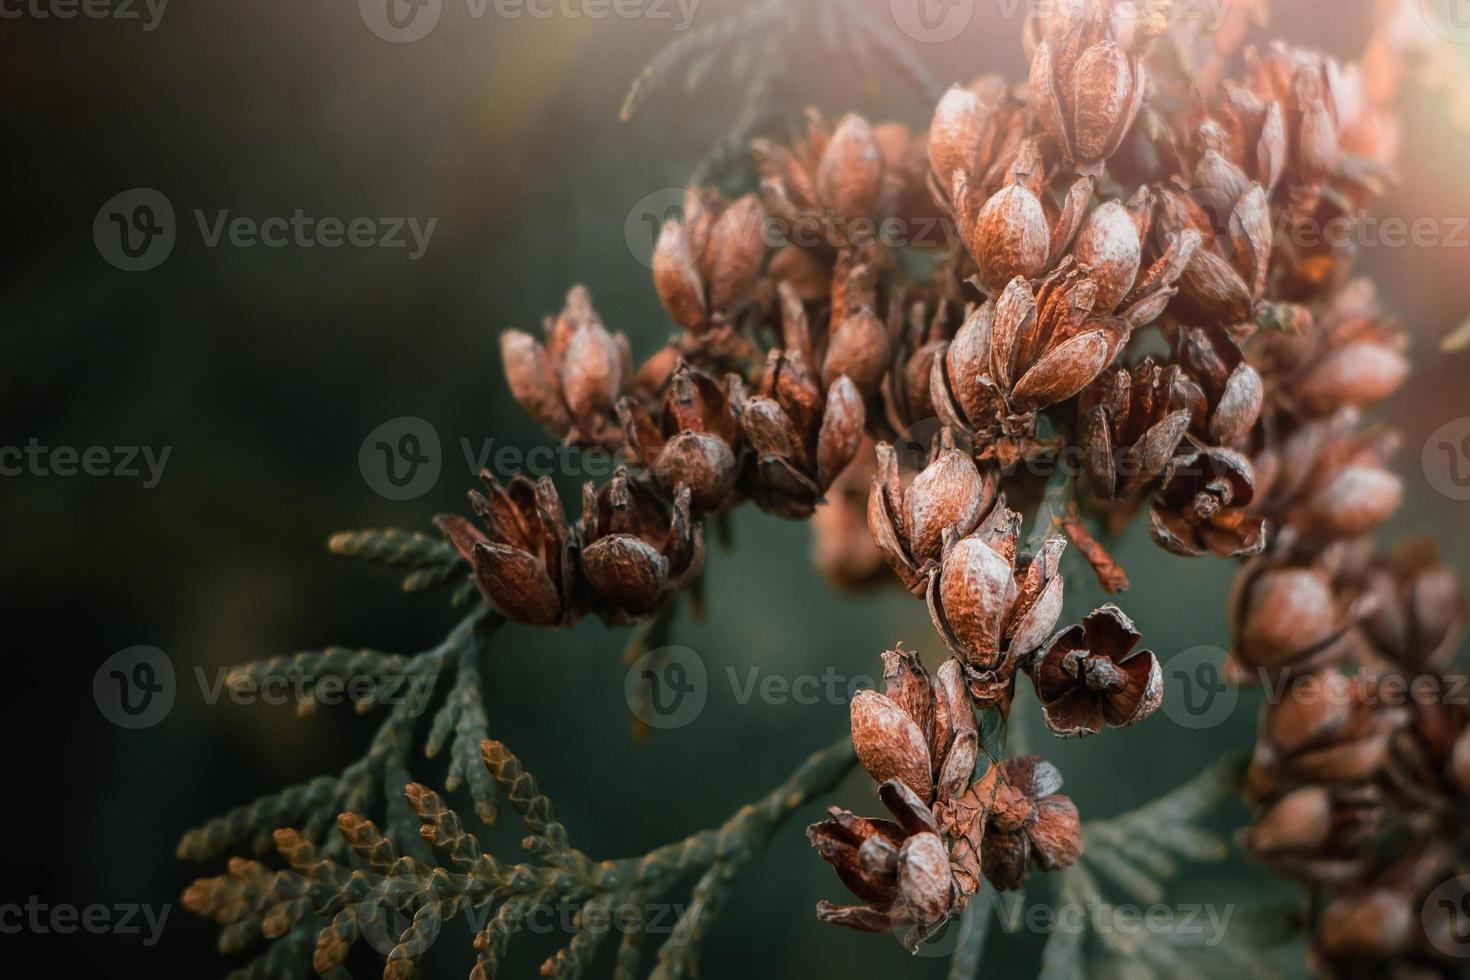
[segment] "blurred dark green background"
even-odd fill
[[[739,85],[719,81],[690,99],[672,84],[626,127],[616,117],[628,81],[677,34],[671,21],[468,17],[463,3],[447,0],[439,28],[415,44],[389,44],[366,29],[352,0],[176,3],[153,31],[119,20],[0,19],[6,218],[0,311],[0,444],[173,447],[163,481],[27,475],[0,478],[9,679],[0,689],[9,762],[7,853],[0,902],[171,904],[192,877],[221,869],[180,866],[172,852],[181,832],[241,801],[356,760],[376,722],[341,709],[298,720],[290,709],[205,704],[192,671],[335,643],[412,652],[433,645],[453,619],[438,597],[400,597],[390,575],[327,557],[322,543],[339,528],[424,525],[435,512],[459,508],[472,478],[459,453],[459,438],[530,448],[542,440],[502,387],[496,334],[508,325],[534,329],[575,281],[589,285],[606,320],[646,356],[669,334],[645,266],[624,241],[628,212],[648,193],[679,185],[735,114]],[[592,623],[566,633],[506,630],[487,669],[491,733],[515,749],[555,801],[576,843],[596,857],[635,854],[725,818],[847,727],[843,705],[738,704],[724,670],[872,675],[880,651],[901,639],[936,660],[939,650],[920,604],[896,593],[834,598],[807,564],[808,529],[746,510],[734,520],[734,547],[710,560],[707,624],[678,623],[672,641],[695,649],[711,670],[710,704],[694,724],[639,745],[629,738],[619,634]],[[817,925],[811,906],[843,891],[800,834],[814,806],[745,872],[707,947],[704,977],[942,976],[943,961],[910,962],[898,943]],[[1403,429],[1410,500],[1399,525],[1427,525],[1462,566],[1470,550],[1465,508],[1435,494],[1418,467],[1426,434],[1470,408],[1462,378],[1469,362],[1437,354],[1437,339],[1465,317],[1466,251],[1380,250],[1363,257],[1413,332],[1420,377],[1388,414]],[[1166,718],[1083,745],[1030,741],[1058,763],[1085,815],[1106,816],[1142,803],[1252,739],[1255,708],[1248,697],[1222,727],[1191,733]],[[1120,549],[1135,583],[1123,602],[1163,657],[1201,644],[1223,646],[1227,564],[1170,560],[1137,534]],[[174,908],[156,947],[124,935],[3,935],[0,948],[29,944],[55,975],[214,976],[228,969],[212,948],[216,928]],[[266,218],[300,209],[315,217],[404,216],[439,219],[426,255],[409,262],[403,250],[204,247],[192,211]],[[1466,145],[1433,97],[1414,105],[1402,184],[1384,210],[1444,217],[1467,214]],[[180,673],[180,699],[165,723],[136,733],[107,724],[90,695],[94,671],[114,651],[140,643],[167,650]],[[432,493],[403,504],[375,495],[358,470],[358,446],[376,425],[405,414],[429,419],[445,444],[444,471]],[[178,212],[178,246],[158,269],[128,274],[102,261],[92,237],[93,216],[111,196],[136,186],[160,189]],[[801,38],[788,54],[813,101],[834,114],[851,108],[925,127],[929,112],[882,76]],[[983,0],[968,31],[945,45],[910,44],[945,82],[1022,68],[1018,23]],[[1347,52],[1362,44],[1368,3],[1293,2],[1282,33]],[[1259,899],[1275,886],[1237,858],[1184,884],[1195,900]],[[995,939],[991,962],[1024,977],[1042,936]],[[470,936],[454,928],[434,948],[435,976],[465,975]],[[1069,618],[1102,601],[1084,574],[1069,578]],[[528,977],[554,944],[536,939],[520,948],[509,975]],[[740,0],[703,0],[694,27],[723,18]],[[873,811],[866,780],[850,780],[839,802]],[[514,855],[514,826],[487,836],[501,855]],[[414,776],[438,784],[441,766],[423,762]]]

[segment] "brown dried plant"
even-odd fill
[[[591,964],[603,934],[589,924],[615,903],[645,904],[685,871],[701,877],[653,976],[692,976],[699,942],[736,870],[801,803],[825,793],[858,761],[888,815],[868,818],[836,806],[806,834],[857,902],[817,906],[820,919],[866,931],[894,931],[914,950],[956,919],[983,920],[982,895],[1052,875],[1060,901],[1102,901],[1094,871],[1136,894],[1154,895],[1179,858],[1216,858],[1222,845],[1195,826],[1209,805],[1242,788],[1255,813],[1243,846],[1271,868],[1307,883],[1310,898],[1287,919],[1308,938],[1312,968],[1323,976],[1415,978],[1463,975],[1433,931],[1463,929],[1460,909],[1421,927],[1429,893],[1470,868],[1470,711],[1444,697],[1402,704],[1387,695],[1414,683],[1450,691],[1464,606],[1457,580],[1424,542],[1375,553],[1372,538],[1403,497],[1387,461],[1395,440],[1361,418],[1405,380],[1404,336],[1353,272],[1350,251],[1290,235],[1302,222],[1354,221],[1392,174],[1405,43],[1397,4],[1382,0],[1364,62],[1352,65],[1277,42],[1244,46],[1267,20],[1265,0],[1232,0],[1214,36],[1169,19],[1171,4],[1083,0],[1038,6],[1025,25],[1026,84],[986,77],[942,95],[925,134],[848,115],[831,127],[815,112],[792,143],[754,142],[760,189],[735,199],[695,186],[657,241],[653,286],[680,334],[639,367],[578,286],[539,339],[511,330],[501,344],[514,398],[557,439],[617,451],[625,464],[607,484],[584,487],[581,520],[571,522],[551,481],[495,480],[469,498],[477,518],[439,517],[446,543],[397,531],[336,537],[334,550],[408,570],[410,591],[450,584],[471,614],[445,643],[413,658],[335,650],[298,657],[325,677],[344,666],[421,674],[448,689],[427,749],[450,748],[450,791],[464,783],[486,822],[506,799],[528,824],[530,863],[507,867],[483,852],[441,797],[415,783],[372,824],[381,786],[406,784],[416,706],[392,708],[367,757],[341,774],[280,792],[190,833],[180,853],[199,860],[272,839],[290,866],[281,872],[241,859],[189,889],[187,905],[222,922],[227,951],[259,936],[281,940],[246,976],[285,975],[291,955],[313,950],[318,972],[338,974],[347,949],[390,912],[406,916],[388,946],[385,977],[409,977],[444,919],[466,909],[487,911],[475,978],[495,975],[520,918],[540,902],[573,901],[583,908],[569,946],[544,964],[543,975],[575,976]],[[635,628],[633,652],[656,646],[673,603],[699,591],[706,523],[747,502],[786,519],[814,518],[818,567],[844,588],[870,587],[887,568],[927,607],[946,660],[933,673],[901,646],[883,654],[884,687],[851,700],[851,736],[722,827],[627,861],[593,862],[570,845],[535,784],[485,730],[478,661],[498,622],[567,627],[589,615]],[[1163,700],[1162,665],[1127,614],[1111,602],[1075,621],[1063,611],[1069,541],[1110,593],[1129,581],[1105,542],[1147,510],[1152,539],[1173,556],[1238,559],[1229,676],[1269,693],[1249,771],[1230,762],[1132,814],[1085,822],[1054,764],[1019,750],[1011,721],[1025,677],[1053,734],[1078,738],[1148,722]],[[856,230],[895,217],[907,228],[937,214],[956,245],[916,279],[895,245]],[[756,44],[789,15],[764,2],[723,29],[684,43],[634,91],[630,113],[669,64],[720,39]],[[1144,976],[1203,976],[1180,949],[1125,943],[1099,935],[1100,953]],[[1082,939],[1055,935],[1047,948],[1048,976],[1082,976]],[[817,244],[769,240],[770,219],[820,221],[833,232]],[[615,977],[632,977],[642,964],[635,928],[616,954]],[[956,952],[953,977],[976,976],[978,948]],[[242,679],[289,666],[272,662],[240,668]]]

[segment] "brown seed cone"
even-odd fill
[[[1044,719],[1053,733],[1065,738],[1097,734],[1104,727],[1125,728],[1145,720],[1159,707],[1163,696],[1162,670],[1152,651],[1132,652],[1142,636],[1125,614],[1110,603],[1090,614],[1080,626],[1073,626],[1054,637],[1031,669],[1032,679],[1044,710]]]
[[[1346,407],[1365,409],[1373,407],[1397,390],[1407,375],[1406,338],[1398,327],[1384,320],[1378,308],[1371,281],[1357,279],[1334,292],[1323,311],[1299,332],[1269,331],[1252,343],[1252,359],[1271,383],[1272,395],[1286,409],[1316,418],[1328,417]]]
[[[1210,552],[1222,557],[1257,555],[1266,545],[1266,520],[1247,511],[1255,495],[1255,473],[1247,457],[1226,449],[1209,449],[1174,457],[1165,468],[1159,493],[1149,509],[1154,540],[1169,551],[1186,556],[1198,556]]]
[[[1063,581],[1058,567],[1066,539],[1053,536],[1036,556],[1017,555],[1020,516],[1005,507],[1003,500],[973,534],[961,539],[946,531],[942,563],[930,568],[927,598],[932,622],[951,652],[964,664],[971,694],[982,707],[1008,710],[1015,668],[1039,647],[1056,624],[1063,600]]]
[[[1450,664],[1459,648],[1465,617],[1465,597],[1458,574],[1440,562],[1437,547],[1431,538],[1423,537],[1407,541],[1373,564],[1367,575],[1365,590],[1372,599],[1370,610],[1360,624],[1361,632],[1378,656],[1416,674],[1443,670]]]
[[[673,374],[659,416],[655,419],[640,403],[626,398],[617,406],[630,450],[653,474],[661,490],[672,496],[681,486],[690,488],[693,511],[703,513],[720,511],[735,503],[732,493],[737,476],[736,451],[740,444],[740,430],[730,397],[740,382],[729,378],[723,387],[708,375],[682,362]]]
[[[927,586],[926,564],[940,560],[945,530],[968,535],[992,508],[997,494],[994,473],[982,475],[968,455],[954,448],[940,448],[931,463],[904,488],[900,477],[897,455],[892,446],[882,442],[877,446],[878,474],[874,477],[869,497],[868,522],[873,538],[891,567],[909,589],[920,595]]]
[[[849,114],[840,120],[820,159],[816,176],[818,195],[838,217],[849,221],[872,215],[881,189],[883,173],[883,158],[870,124],[860,116]]]
[[[1272,674],[1286,671],[1307,669],[1341,655],[1342,642],[1351,624],[1350,600],[1336,594],[1329,572],[1317,565],[1292,563],[1266,555],[1245,565],[1237,575],[1231,597],[1229,615],[1232,633],[1232,654],[1237,663],[1250,670],[1262,670]]]
[[[825,578],[840,589],[851,591],[864,590],[888,580],[889,570],[886,561],[874,542],[867,523],[867,505],[869,488],[876,471],[875,448],[865,436],[851,464],[840,472],[829,489],[824,503],[816,507],[811,519],[813,539],[813,562]]]
[[[1051,18],[1051,25],[1039,33],[1031,58],[1030,85],[1035,114],[1042,125],[1083,175],[1099,176],[1138,116],[1148,87],[1148,73],[1142,59],[1125,51],[1112,17],[1098,9],[1083,11],[1063,27],[1060,18]]]
[[[622,445],[622,433],[614,423],[614,404],[630,389],[633,377],[630,348],[624,334],[610,334],[596,313],[585,288],[578,286],[569,291],[566,307],[559,317],[545,321],[546,345],[519,331],[507,331],[501,338],[502,356],[511,393],[527,412],[553,434],[575,445],[617,448]]]
[[[769,355],[760,393],[739,406],[740,429],[755,455],[755,468],[745,489],[764,509],[793,518],[809,517],[833,481],[853,461],[864,439],[866,412],[859,390],[845,374],[833,378],[824,395],[799,349],[811,346],[805,335],[805,315],[791,290],[783,290],[792,313],[801,317],[801,322],[788,330],[788,339],[798,347],[790,352],[775,350]]]
[[[1374,781],[1385,773],[1391,733],[1404,722],[1401,710],[1385,705],[1375,682],[1367,678],[1346,676],[1330,669],[1296,676],[1288,682],[1272,686],[1274,692],[1263,717],[1261,739],[1246,779],[1251,795],[1260,800],[1269,800],[1300,786],[1358,784]]]
[[[1081,825],[1076,808],[1070,799],[1057,793],[1062,784],[1061,776],[1054,766],[1033,755],[999,762],[999,782],[988,821],[983,858],[983,874],[999,891],[1019,890],[1031,869],[1050,871],[1061,870],[1073,864],[1082,853]]]
[[[664,222],[653,256],[654,281],[660,300],[672,319],[691,334],[700,335],[712,326],[730,324],[755,297],[757,284],[766,255],[765,216],[757,196],[748,195],[728,204],[714,190],[687,189],[683,217]]]
[[[503,487],[488,470],[481,474],[488,495],[470,492],[470,503],[485,527],[484,532],[459,515],[440,515],[434,523],[474,570],[475,579],[485,597],[509,619],[532,625],[568,625],[580,615],[572,600],[575,578],[572,538],[559,497],[548,477],[534,483],[520,475]]]
[[[1357,881],[1371,865],[1370,846],[1383,830],[1387,813],[1381,791],[1372,786],[1346,786],[1334,787],[1308,785],[1291,791],[1259,808],[1252,824],[1242,839],[1247,853],[1276,871],[1313,885],[1338,887]]]
[[[1092,315],[1097,285],[1069,258],[1034,292],[1023,279],[1012,280],[998,299],[972,312],[943,356],[935,359],[930,392],[941,419],[960,431],[985,436],[988,443],[998,434],[1026,440],[1035,432],[1035,412],[1073,397],[1094,381],[1115,358],[1131,332],[1128,324],[1119,318]]]
[[[1400,479],[1385,468],[1385,460],[1396,445],[1396,437],[1381,431],[1358,431],[1359,414],[1353,409],[1343,409],[1331,418],[1306,423],[1284,439],[1268,444],[1254,456],[1272,476],[1254,509],[1309,542],[1324,545],[1362,535],[1380,526],[1398,509],[1404,490]]]
[[[1149,356],[1132,369],[1121,367],[1103,374],[1083,392],[1078,407],[1080,440],[1084,464],[1093,492],[1105,501],[1138,500],[1154,488],[1191,425],[1192,413],[1185,407],[1187,384],[1178,366],[1162,366]]]
[[[679,488],[670,509],[651,491],[632,480],[621,468],[600,492],[590,482],[583,487],[583,515],[579,527],[581,569],[586,582],[601,601],[599,612],[610,623],[626,622],[652,613],[673,593],[687,586],[703,570],[704,552],[702,528],[691,519],[689,488]]]

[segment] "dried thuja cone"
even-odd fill
[[[1063,581],[1058,564],[1067,542],[1060,535],[1049,538],[1037,554],[1029,556],[1019,552],[1020,515],[1006,507],[1003,498],[974,532],[960,538],[955,530],[944,528],[942,561],[930,567],[927,600],[933,625],[952,653],[963,663],[971,694],[980,708],[1009,711],[1016,668],[1046,640],[1056,624],[1063,602]]]
[[[1371,865],[1369,848],[1382,832],[1388,815],[1381,789],[1369,784],[1337,786],[1310,785],[1295,789],[1261,805],[1254,814],[1252,826],[1242,836],[1246,852],[1278,873],[1298,878],[1311,885],[1342,885],[1358,879]]]
[[[1132,506],[1155,485],[1189,429],[1192,417],[1184,396],[1185,382],[1178,365],[1163,366],[1150,356],[1131,368],[1121,367],[1103,374],[1083,393],[1078,405],[1080,438],[1083,463],[1093,492],[1104,501],[1130,501],[1123,516],[1131,516]]]
[[[477,584],[490,603],[510,620],[533,625],[567,625],[578,616],[573,599],[575,580],[574,538],[567,525],[564,509],[549,477],[533,483],[520,475],[503,487],[488,470],[481,474],[488,493],[470,492],[470,503],[486,528],[483,534],[473,523],[457,515],[440,515],[435,522],[448,540],[473,569]]]
[[[1084,269],[1097,287],[1092,309],[1099,314],[1116,314],[1135,329],[1156,321],[1177,291],[1176,284],[1202,241],[1199,232],[1189,228],[1176,235],[1163,231],[1164,247],[1150,265],[1144,267],[1145,245],[1154,231],[1155,199],[1151,191],[1144,186],[1125,204],[1119,200],[1106,201],[1093,210],[1079,230],[1070,253]]]
[[[605,619],[614,622],[636,619],[655,611],[669,595],[687,586],[703,570],[704,548],[702,529],[691,519],[689,488],[679,487],[671,507],[620,469],[600,492],[589,482],[583,488],[583,512],[579,528],[581,571]]]
[[[1074,802],[1059,793],[1063,781],[1057,767],[1033,755],[999,761],[972,790],[978,798],[993,800],[986,817],[982,865],[985,878],[1000,891],[1020,890],[1031,870],[1056,871],[1070,867],[1082,854],[1081,820]]]
[[[1187,193],[1173,189],[1164,192],[1159,225],[1165,233],[1178,237],[1192,231],[1200,234],[1203,244],[1195,250],[1178,281],[1179,294],[1171,306],[1186,320],[1206,325],[1243,323],[1250,320],[1265,295],[1273,245],[1273,229],[1269,203],[1263,187],[1252,182],[1230,162],[1217,155],[1208,155],[1194,174],[1194,183]]]
[[[1157,496],[1150,506],[1151,529],[1154,540],[1169,551],[1186,556],[1198,556],[1209,552],[1221,557],[1238,557],[1259,554],[1267,544],[1266,520],[1248,509],[1255,497],[1255,472],[1247,456],[1231,450],[1211,447],[1173,457],[1165,467]]]
[[[1028,666],[1049,730],[1063,738],[1097,734],[1104,727],[1125,728],[1145,720],[1160,706],[1163,695],[1163,676],[1158,660],[1151,651],[1133,651],[1142,636],[1129,618],[1116,606],[1109,603],[1087,616],[1081,625],[1071,627],[1056,635]]]
[[[852,463],[840,472],[826,493],[826,499],[812,514],[813,562],[829,582],[844,590],[861,590],[888,579],[888,564],[874,542],[867,523],[867,507],[870,484],[877,471],[875,447],[865,436]]]
[[[908,928],[905,942],[912,951],[938,928],[978,890],[982,823],[956,824],[952,802],[970,786],[979,752],[979,735],[958,662],[947,661],[932,680],[914,653],[899,649],[883,654],[885,692],[860,691],[851,704],[852,738],[860,763],[879,786],[879,796],[897,821],[870,820],[833,806],[828,820],[808,828],[808,837],[850,890],[867,904],[857,906],[818,905],[818,918],[869,932]]]
[[[1386,468],[1385,461],[1396,446],[1396,437],[1381,430],[1359,431],[1360,414],[1347,407],[1330,418],[1306,423],[1288,436],[1267,444],[1254,455],[1259,467],[1270,476],[1264,483],[1256,510],[1286,527],[1303,540],[1324,544],[1356,537],[1379,528],[1398,508],[1403,496],[1403,482]]]
[[[545,345],[522,331],[510,330],[501,335],[501,350],[509,385],[515,398],[528,413],[553,434],[575,445],[621,447],[623,435],[615,422],[614,407],[632,384],[634,374],[629,344],[623,333],[611,334],[593,308],[589,292],[579,285],[569,292],[564,310],[557,318],[545,320]]]
[[[1179,330],[1176,356],[1185,373],[1178,394],[1182,406],[1191,410],[1191,434],[1204,444],[1227,448],[1238,447],[1250,434],[1261,417],[1264,397],[1263,381],[1234,340],[1222,329],[1190,327]]]
[[[821,358],[822,383],[830,388],[842,377],[847,377],[866,400],[878,392],[891,363],[888,327],[874,312],[877,296],[873,281],[874,269],[855,250],[845,250],[839,257],[834,271],[829,334]],[[807,337],[807,319],[793,293],[783,288],[781,292],[784,330],[788,344],[803,350],[813,351],[813,344]]]
[[[1038,279],[1055,266],[1077,235],[1095,187],[1092,178],[1081,178],[1071,186],[1059,211],[1047,187],[1046,169],[1035,141],[1021,145],[1005,186],[987,198],[978,187],[972,187],[964,171],[956,172],[951,190],[956,219],[963,241],[979,268],[981,281],[989,295],[999,294],[1014,278]]]
[[[942,300],[937,303],[932,318],[925,303],[917,302],[910,307],[906,318],[894,313],[890,317],[897,322],[892,359],[883,387],[883,398],[889,425],[895,432],[904,432],[917,424],[936,418],[936,412],[931,396],[931,379],[934,360],[943,355],[948,345],[948,326],[949,303]]]
[[[693,509],[700,513],[718,512],[733,503],[732,493],[738,473],[737,449],[740,445],[740,428],[729,394],[739,379],[728,379],[724,388],[712,377],[683,363],[676,369],[657,419],[633,399],[624,399],[618,407],[631,451],[651,472],[659,487],[672,496],[681,487],[689,487]]]
[[[730,325],[754,298],[766,252],[764,213],[756,196],[748,195],[728,204],[713,189],[686,189],[682,217],[664,222],[653,256],[654,281],[660,299],[671,318],[690,334],[699,335],[711,328]]]
[[[1465,598],[1458,575],[1441,562],[1433,539],[1422,537],[1408,540],[1371,564],[1364,575],[1368,610],[1358,623],[1361,635],[1375,656],[1401,669],[1422,673],[1447,669],[1459,648],[1465,620]]]
[[[1230,601],[1229,616],[1232,638],[1232,657],[1238,667],[1272,676],[1313,669],[1342,657],[1353,620],[1352,599],[1338,594],[1330,573],[1321,563],[1268,554],[1252,560],[1237,573]]]
[[[936,449],[932,460],[905,488],[896,451],[887,442],[877,445],[878,473],[873,477],[868,506],[868,522],[874,541],[904,585],[919,596],[928,588],[928,566],[941,558],[945,534],[968,535],[992,509],[997,497],[997,479],[990,469],[982,474],[968,454],[942,442]]]
[[[999,190],[1022,143],[1027,123],[1024,105],[999,78],[988,77],[969,87],[956,86],[949,89],[936,106],[928,137],[928,152],[935,196],[946,200],[956,185],[956,177],[963,175],[966,186],[987,196]]]
[[[1402,330],[1381,318],[1371,282],[1366,280],[1355,280],[1336,292],[1307,328],[1295,333],[1267,331],[1252,344],[1252,355],[1272,382],[1272,398],[1291,411],[1311,417],[1328,417],[1344,407],[1371,408],[1396,391],[1407,375],[1406,338]]]
[[[1348,785],[1375,782],[1384,774],[1392,732],[1403,723],[1403,710],[1386,704],[1373,679],[1327,670],[1295,676],[1268,699],[1261,726],[1261,734],[1247,777],[1247,789],[1255,800],[1270,800],[1299,787],[1310,785]]]
[[[765,509],[789,517],[807,517],[839,474],[851,463],[863,441],[865,414],[859,390],[845,374],[835,379],[824,393],[798,353],[775,350],[769,355],[759,394],[738,405],[740,427],[755,456],[755,478],[750,495]]]
[[[884,154],[871,123],[859,115],[846,115],[830,130],[819,114],[810,110],[806,136],[795,141],[790,149],[766,140],[755,140],[751,147],[761,176],[761,189],[770,213],[791,226],[817,221],[816,227],[826,233],[819,244],[832,249],[848,243],[849,222],[876,216],[883,195],[885,165]]]
[[[1030,78],[1033,106],[1037,119],[1081,174],[1099,176],[1138,116],[1148,88],[1148,73],[1142,58],[1128,50],[1130,38],[1124,37],[1112,3],[1091,1],[1081,4],[1048,4],[1030,26],[1036,43],[1031,57]]]
[[[1092,312],[1097,292],[1096,283],[1070,257],[1034,292],[1024,279],[1015,278],[996,301],[977,308],[969,315],[942,358],[935,358],[930,390],[940,418],[960,431],[993,437],[997,432],[1024,441],[1035,431],[1035,412],[1069,399],[1091,384],[1113,361],[1131,333],[1126,321]],[[1003,443],[993,449],[1002,456],[1026,452]]]

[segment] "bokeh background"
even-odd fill
[[[669,334],[628,216],[647,194],[681,185],[739,108],[740,84],[719,80],[691,95],[670,84],[627,126],[616,118],[628,82],[678,34],[673,20],[572,17],[471,17],[463,0],[446,0],[438,28],[414,44],[388,43],[368,29],[354,0],[170,4],[153,31],[138,21],[40,18],[32,7],[0,24],[5,234],[0,235],[0,444],[173,447],[163,480],[25,475],[0,479],[0,586],[8,629],[0,716],[8,765],[3,902],[173,905],[159,944],[121,935],[0,934],[0,950],[31,946],[53,975],[204,977],[228,972],[213,948],[215,928],[176,907],[183,886],[221,866],[185,867],[172,856],[180,833],[232,805],[356,760],[376,722],[339,708],[301,719],[289,708],[206,703],[193,672],[331,643],[411,652],[431,646],[454,619],[440,598],[400,596],[391,575],[328,557],[322,543],[336,529],[391,525],[423,528],[435,512],[460,508],[473,480],[458,441],[530,448],[543,438],[506,395],[496,337],[505,327],[535,328],[575,281],[587,284],[610,327],[627,332],[641,358]],[[879,651],[902,639],[931,657],[939,652],[920,605],[896,593],[835,597],[808,566],[809,529],[746,510],[734,518],[732,547],[711,556],[706,623],[678,620],[672,641],[696,650],[711,672],[710,702],[695,723],[638,745],[630,736],[620,653],[628,636],[590,623],[566,633],[505,630],[486,669],[491,732],[518,752],[554,800],[576,843],[595,856],[632,855],[721,820],[846,729],[844,705],[740,704],[725,672],[874,674]],[[897,943],[817,925],[811,906],[841,889],[801,836],[812,807],[747,868],[705,949],[705,978],[942,976],[943,960],[911,961]],[[1470,410],[1465,357],[1440,354],[1438,340],[1470,314],[1470,249],[1377,249],[1361,258],[1413,335],[1418,376],[1385,414],[1403,433],[1409,500],[1395,527],[1427,527],[1461,568],[1470,568],[1470,507],[1437,494],[1420,469],[1420,450],[1430,432]],[[1086,745],[1045,745],[1086,816],[1109,816],[1142,803],[1252,739],[1256,704],[1248,695],[1222,726],[1192,733],[1166,718]],[[1136,534],[1119,549],[1135,583],[1124,603],[1160,655],[1226,642],[1223,605],[1230,565],[1169,559]],[[407,216],[439,219],[426,255],[410,262],[403,250],[204,247],[193,211],[236,215]],[[1442,93],[1412,92],[1402,174],[1384,213],[1443,218],[1470,215],[1470,143]],[[924,128],[930,111],[883,76],[806,38],[786,52],[806,99],[834,115],[850,108]],[[93,673],[111,653],[140,643],[167,650],[180,675],[178,702],[163,724],[138,732],[108,724],[92,699]],[[429,494],[401,504],[376,495],[357,466],[362,439],[382,422],[407,414],[429,420],[445,445],[442,476]],[[102,202],[135,186],[161,190],[178,212],[178,245],[150,272],[123,273],[100,257],[91,229]],[[1023,67],[1015,5],[978,0],[970,27],[947,44],[907,43],[945,83]],[[1278,5],[1277,34],[1350,55],[1370,23],[1367,0],[1300,0]],[[1279,887],[1238,857],[1184,877],[1180,900],[1263,900]],[[1043,936],[997,936],[988,960],[1010,976],[1027,976]],[[451,927],[431,955],[432,976],[463,976],[470,965],[469,935]],[[547,936],[521,944],[508,975],[529,976],[555,944]],[[1084,575],[1071,577],[1068,617],[1101,600]],[[693,27],[737,12],[743,0],[702,0]],[[514,856],[514,826],[485,836],[501,855]],[[867,808],[867,785],[852,779],[838,801]],[[861,0],[875,17],[890,18],[889,0]],[[436,784],[440,766],[421,762],[414,776]]]

